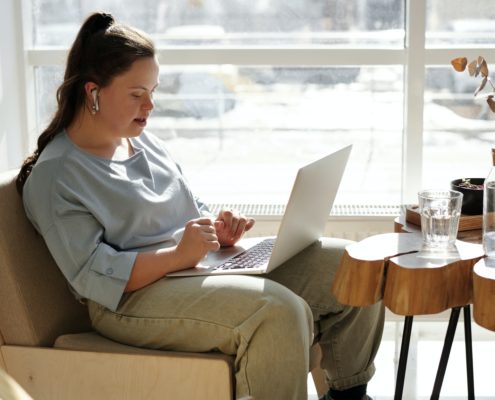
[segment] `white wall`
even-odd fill
[[[21,4],[16,0],[1,0],[0,5],[0,129],[0,171],[19,167],[24,157],[23,144],[27,139],[27,118],[21,112],[26,93],[23,78],[25,71],[22,28],[14,23],[20,19],[14,17],[21,12]]]

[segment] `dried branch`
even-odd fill
[[[474,98],[485,88],[487,83],[490,85],[493,91],[484,96],[491,110],[491,111],[495,113],[495,87],[492,81],[489,76],[489,71],[488,66],[486,60],[482,57],[478,55],[478,58],[468,63],[467,57],[459,57],[451,60],[452,67],[458,72],[463,72],[467,69],[470,76],[477,77],[481,75],[482,79],[480,84],[474,93]]]

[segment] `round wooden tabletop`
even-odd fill
[[[332,291],[339,302],[355,306],[365,306],[373,304],[382,299],[387,307],[393,312],[400,315],[434,314],[450,308],[467,305],[472,301],[472,271],[474,264],[484,255],[481,245],[457,240],[455,250],[447,254],[424,252],[421,248],[421,235],[417,232],[411,233],[392,233],[376,235],[347,246],[333,284]]]

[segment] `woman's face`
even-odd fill
[[[153,57],[148,57],[136,60],[128,71],[115,77],[109,85],[100,89],[98,94],[99,106],[99,112],[96,114],[100,123],[104,125],[105,131],[110,133],[114,137],[119,137],[124,138],[138,136],[146,126],[147,120],[151,113],[154,107],[153,98],[153,92],[158,84],[159,68],[157,60]]]

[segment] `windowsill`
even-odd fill
[[[359,240],[372,235],[382,233],[393,232],[394,226],[394,219],[401,214],[402,205],[335,205],[332,210],[328,218],[324,233],[325,236],[341,238],[353,240]],[[276,204],[210,204],[208,205],[214,216],[223,208],[235,209],[245,215],[255,218],[256,222],[253,228],[245,235],[251,237],[276,235],[285,207],[284,205]]]

